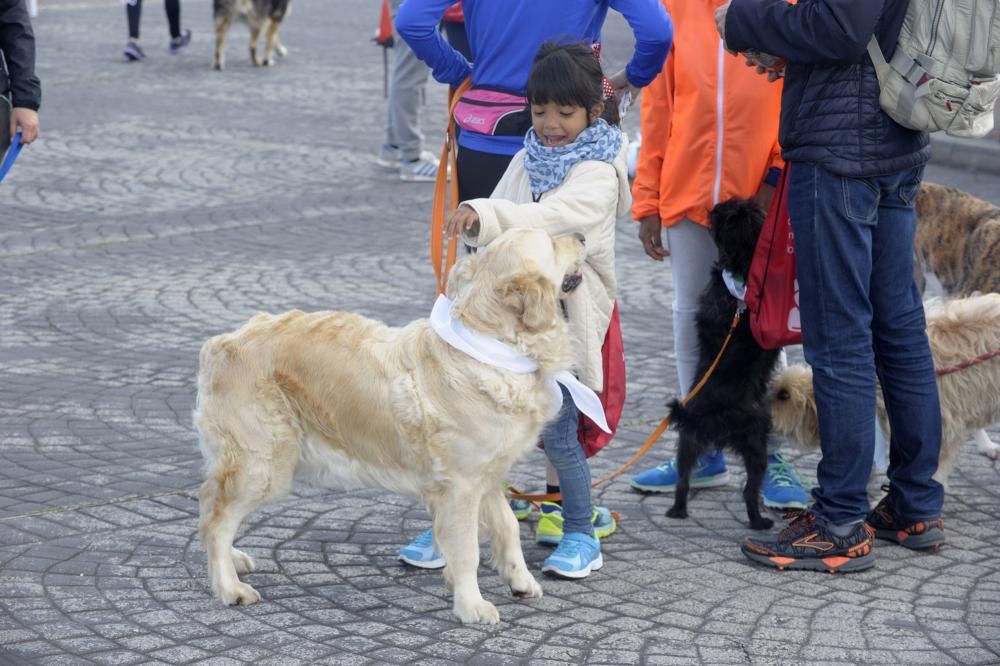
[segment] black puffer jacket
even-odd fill
[[[727,15],[725,30],[728,47],[740,51],[755,49],[787,59],[779,137],[785,161],[815,163],[836,174],[854,177],[874,176],[897,172],[925,163],[929,157],[928,134],[903,128],[882,111],[879,102],[879,84],[865,45],[875,33],[884,53],[891,59],[909,0],[801,0],[793,6],[782,0],[733,0]]]
[[[0,93],[10,91],[13,106],[38,110],[41,102],[41,89],[40,82],[34,71],[35,55],[35,44],[33,32],[24,0],[0,0],[0,49],[7,67],[7,78],[0,70]]]

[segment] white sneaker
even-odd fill
[[[398,170],[400,167],[400,151],[398,147],[387,144],[383,144],[375,160],[377,165],[388,170]]]
[[[428,151],[423,151],[418,159],[411,162],[399,162],[400,176],[401,180],[407,182],[434,182],[436,178],[438,169],[438,158]]]

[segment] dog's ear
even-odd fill
[[[478,255],[474,254],[469,254],[465,258],[461,259],[450,269],[445,294],[450,299],[455,301],[459,288],[468,283],[473,277],[477,268]]]
[[[765,217],[765,211],[753,199],[730,199],[716,205],[710,213],[710,226],[713,239],[719,251],[719,263],[721,267],[737,274],[745,276],[749,268]]]
[[[550,324],[554,317],[558,316],[558,302],[555,285],[541,273],[533,272],[516,275],[508,281],[503,292],[505,301],[517,315],[527,331],[536,332]]]

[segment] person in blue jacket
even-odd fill
[[[471,74],[473,87],[506,92],[523,97],[533,57],[543,42],[555,40],[568,41],[586,39],[596,43],[609,7],[621,13],[632,28],[636,41],[633,57],[624,70],[610,79],[623,92],[628,86],[633,94],[651,82],[661,70],[671,45],[673,30],[669,15],[658,0],[466,0],[463,4],[465,22],[472,59],[471,63],[443,39],[438,29],[444,11],[455,0],[406,0],[396,16],[396,30],[418,57],[430,66],[435,80],[456,88]],[[514,154],[522,148],[530,120],[525,109],[522,123],[508,122],[498,133],[484,134],[463,127],[458,142],[457,168],[460,200],[489,197]]]
[[[812,369],[822,449],[811,510],[802,512],[774,539],[746,539],[742,550],[749,559],[777,568],[855,572],[874,566],[873,536],[889,539],[911,549],[933,549],[944,543],[941,484],[933,480],[939,454],[941,427],[939,401],[921,298],[913,278],[914,201],[929,154],[927,134],[897,125],[880,107],[878,80],[865,48],[873,34],[889,59],[894,54],[908,0],[800,0],[795,6],[780,0],[730,0],[715,13],[720,33],[731,51],[762,51],[786,59],[779,138],[790,173],[788,207],[795,240],[804,353]],[[891,425],[889,492],[871,513],[867,490],[874,450],[876,381],[881,385]]]

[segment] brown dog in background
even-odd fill
[[[941,408],[942,436],[938,470],[934,477],[945,486],[970,429],[981,429],[1000,422],[1000,359],[993,358],[971,366],[937,377]],[[1000,294],[985,294],[948,301],[935,299],[925,303],[927,317],[927,333],[936,368],[953,368],[982,354],[1000,349]],[[819,448],[819,432],[811,369],[803,365],[793,365],[778,374],[771,386],[769,396],[774,430],[788,436],[800,446],[813,449]],[[879,424],[888,441],[889,425],[882,392],[877,391],[877,415]],[[987,439],[987,446],[977,440],[978,452],[993,459],[1000,457],[1000,448]]]
[[[955,188],[924,182],[916,199],[917,225],[915,243],[918,283],[923,290],[925,273],[937,280],[944,295],[955,297],[966,297],[978,293],[1000,293],[1000,207]],[[977,430],[974,434],[978,449],[983,454],[995,459],[1000,455],[1000,446],[992,441],[985,430]]]
[[[915,250],[921,268],[936,277],[947,296],[968,296],[974,293],[1000,293],[1000,207],[957,189],[931,183],[924,183],[916,199],[917,224]]]
[[[288,13],[290,0],[214,0],[213,10],[216,38],[213,66],[216,70],[223,70],[225,62],[225,41],[227,33],[233,21],[240,20],[248,24],[250,31],[250,60],[254,66],[262,65],[269,66],[273,64],[273,55],[276,51],[282,58],[288,51],[281,45],[277,32],[282,21]],[[266,28],[263,60],[258,59],[256,46],[260,34]]]

